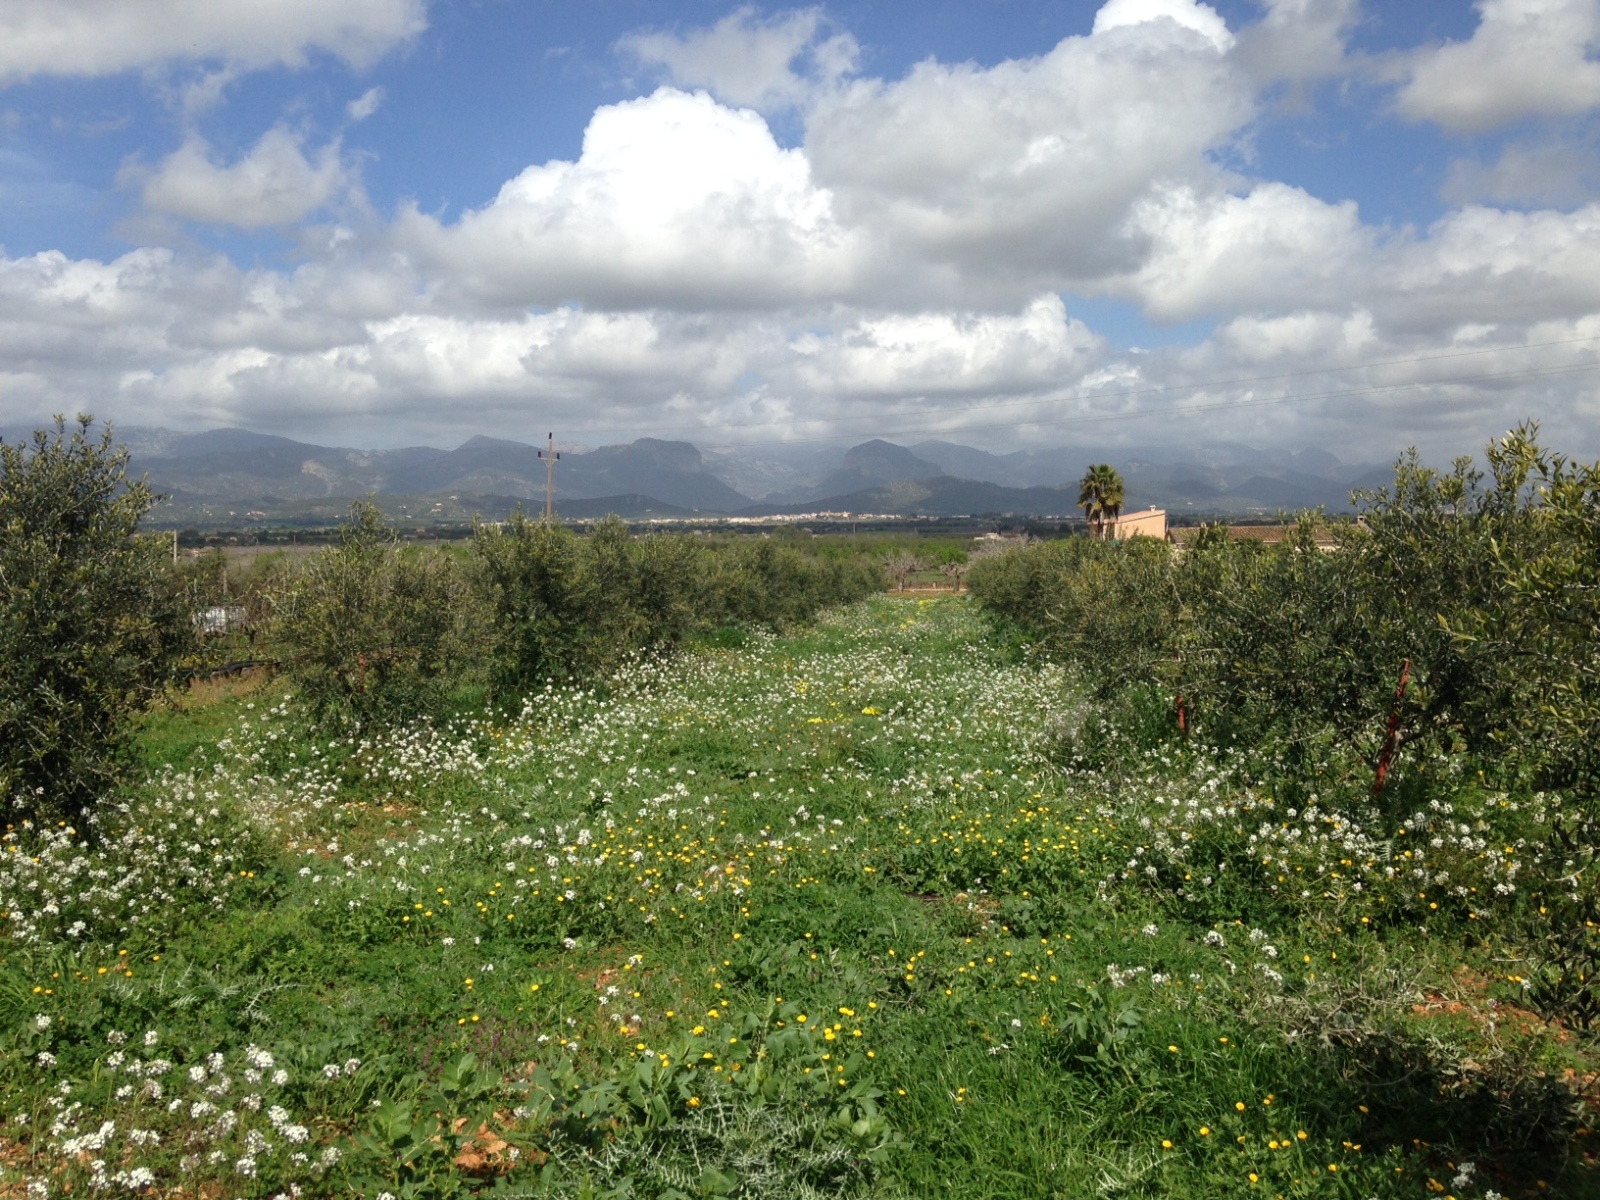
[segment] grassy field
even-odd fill
[[[1546,797],[1499,795],[1451,760],[1419,764],[1395,789],[1418,805],[1406,839],[1375,840],[1312,795],[1281,788],[1271,756],[1220,755],[1104,727],[1073,680],[997,639],[966,599],[880,597],[784,637],[729,632],[668,660],[642,659],[600,684],[546,689],[515,713],[344,739],[311,737],[278,684],[154,714],[139,742],[150,775],[90,848],[70,829],[26,856],[13,829],[0,864],[3,1190],[36,1197],[103,1188],[199,1197],[326,1195],[1073,1197],[1091,1196],[1468,1197],[1589,1194],[1590,1042],[1534,1014],[1520,961],[1499,937],[1493,895],[1517,875],[1519,822],[1541,823]],[[1327,794],[1370,783],[1329,777]]]

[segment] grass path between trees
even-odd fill
[[[1397,1197],[1585,1194],[1587,1042],[1529,1012],[1514,963],[1445,884],[1397,909],[1409,849],[1377,845],[1309,803],[1273,796],[1270,764],[1154,742],[1104,747],[1096,768],[1062,769],[1062,748],[1096,737],[1089,703],[1060,671],[999,647],[966,600],[880,597],[785,637],[728,633],[676,657],[638,661],[599,687],[550,687],[512,715],[339,739],[304,733],[292,699],[274,691],[152,719],[143,736],[152,776],[93,847],[66,830],[41,846],[13,829],[0,878],[9,947],[0,959],[1,1194],[55,1195],[89,1189],[191,1196],[361,1195],[1060,1197]]]

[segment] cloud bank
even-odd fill
[[[998,447],[1120,436],[1135,444],[1205,438],[1316,444],[1348,452],[1387,438],[1460,450],[1531,414],[1574,447],[1600,453],[1600,208],[1569,178],[1561,208],[1508,188],[1518,150],[1504,148],[1499,165],[1457,167],[1455,206],[1424,228],[1371,225],[1354,202],[1247,172],[1249,140],[1278,89],[1354,70],[1344,39],[1359,13],[1352,0],[1272,0],[1258,23],[1236,30],[1194,0],[1110,0],[1087,35],[1068,37],[1043,54],[988,65],[923,61],[895,80],[860,75],[858,47],[815,8],[767,17],[742,8],[703,31],[638,33],[620,48],[670,82],[593,112],[577,158],[528,164],[486,202],[454,216],[404,206],[390,217],[339,210],[359,181],[334,140],[314,148],[280,125],[231,163],[195,137],[157,164],[124,171],[149,211],[192,223],[291,231],[303,257],[295,268],[249,267],[191,249],[142,248],[105,261],[51,253],[0,259],[0,388],[9,420],[86,405],[138,424],[237,424],[306,434],[382,426],[386,441],[563,428],[573,436],[676,435],[707,442],[877,435],[958,437]],[[1473,38],[1409,52],[1389,100],[1404,118],[1466,130],[1588,109],[1593,6],[1542,0],[1486,0]],[[1199,326],[1187,345],[1120,350],[1093,325],[1104,304],[1133,306],[1150,323]],[[342,10],[371,43],[411,36],[421,8],[373,0]],[[276,57],[368,44],[283,15]],[[799,114],[804,135],[786,146],[768,121],[774,108]],[[1534,71],[1528,64],[1559,49],[1571,71]],[[349,109],[359,121],[383,98],[375,89]]]

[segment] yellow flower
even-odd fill
[[[1161,1144],[1163,1149],[1173,1149],[1173,1143],[1168,1139],[1163,1139]]]
[[[1242,1102],[1236,1102],[1236,1110],[1241,1112],[1245,1111],[1246,1105]]]
[[[1209,1127],[1203,1126],[1199,1129],[1200,1136],[1205,1137],[1209,1136],[1211,1131]]]

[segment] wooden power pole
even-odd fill
[[[539,451],[539,457],[546,461],[547,475],[546,501],[544,519],[547,524],[553,524],[554,513],[553,498],[553,482],[555,462],[559,461],[561,455],[554,449],[553,432],[547,434],[547,449]]]

